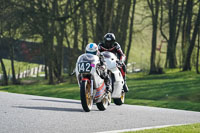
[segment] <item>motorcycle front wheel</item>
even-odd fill
[[[117,98],[113,99],[114,103],[117,105],[122,105],[124,103],[125,97],[125,92],[122,92],[121,94],[121,98]]]
[[[93,103],[93,99],[91,93],[91,85],[88,80],[84,80],[86,81],[82,81],[80,86],[81,86],[80,90],[81,102],[83,109],[85,112],[89,112],[92,108]]]

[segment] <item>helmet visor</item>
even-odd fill
[[[94,52],[86,51],[86,53],[93,54],[93,55],[97,55],[97,51]]]

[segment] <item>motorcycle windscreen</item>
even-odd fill
[[[102,55],[106,58],[111,58],[111,53],[106,51],[101,53],[104,54]]]
[[[107,69],[110,70],[116,68],[117,64],[116,65],[117,58],[113,53],[105,51],[106,52],[102,52],[102,53],[104,57],[104,59],[107,65]]]
[[[88,54],[84,54],[82,55],[81,55],[78,61],[79,62],[94,62],[95,60],[95,56],[97,55]]]

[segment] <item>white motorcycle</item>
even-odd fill
[[[112,96],[111,96],[113,100],[116,105],[122,105],[124,103],[125,97],[125,92],[123,90],[124,80],[122,75],[119,69],[117,68],[120,67],[117,62],[119,61],[115,54],[111,53],[113,52],[103,51],[105,52],[101,52],[101,55],[105,56],[104,57],[104,59],[106,63],[108,71],[109,76],[110,75],[112,82]]]
[[[93,103],[96,103],[97,108],[102,111],[106,109],[111,102],[111,94],[110,92],[106,92],[106,86],[103,79],[99,76],[99,67],[100,61],[98,56],[97,55],[87,54],[83,54],[79,56],[79,57],[76,64],[76,68],[75,70],[77,79],[80,89],[80,91],[81,103],[84,111],[88,112],[92,109]]]

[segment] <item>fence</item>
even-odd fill
[[[139,68],[137,68],[135,67],[136,63],[137,62],[131,62],[133,63],[128,63],[127,66],[127,73],[134,73],[141,72],[143,70]]]
[[[18,71],[18,74],[16,74],[16,78],[19,79],[29,77],[36,77],[41,76],[43,75],[39,75],[39,73],[44,72],[44,67],[46,66],[42,65],[40,65],[37,67],[29,69],[31,68],[28,69],[27,67],[27,70],[23,72],[20,72],[20,68]],[[11,73],[10,75],[10,69],[8,73],[8,78],[11,79],[12,77]],[[1,73],[0,76],[0,80],[3,79],[3,75]]]

